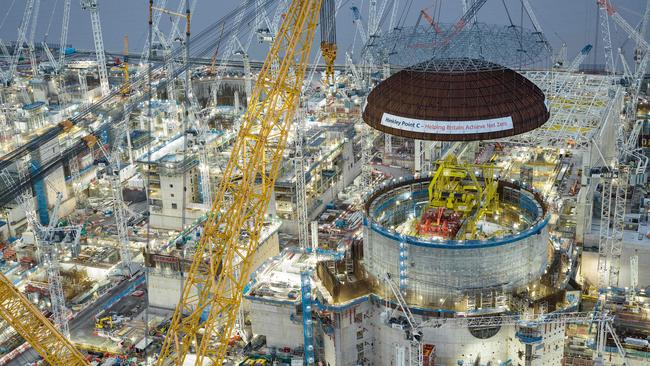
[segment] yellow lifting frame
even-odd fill
[[[477,222],[485,215],[492,212],[498,204],[497,185],[494,174],[498,167],[491,165],[467,164],[459,163],[455,156],[451,155],[446,158],[437,162],[437,167],[428,188],[429,200],[428,208],[434,208],[445,207],[463,215],[464,219],[463,228],[460,232],[470,233],[470,238],[475,240],[478,236],[477,230]],[[477,171],[481,172],[482,183],[479,183]],[[468,178],[471,183],[467,184]]]

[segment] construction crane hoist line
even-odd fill
[[[182,365],[191,346],[196,352],[196,366],[208,362],[218,365],[224,362],[229,338],[233,331],[244,289],[251,270],[251,256],[260,238],[268,205],[279,170],[291,123],[299,103],[300,95],[323,0],[292,0],[261,70],[215,199],[193,262],[190,268],[182,296],[174,314],[157,361],[158,365]],[[86,360],[74,347],[4,276],[0,275],[0,315],[12,325],[50,365],[87,365]],[[96,1],[86,1],[89,10],[96,10]],[[97,138],[90,134],[83,141],[90,142]]]

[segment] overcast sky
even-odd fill
[[[563,39],[567,43],[569,59],[573,58],[582,47],[589,43],[599,47],[587,62],[592,63],[595,56],[602,64],[602,37],[597,32],[596,0],[530,0],[545,33],[555,49],[559,49]],[[122,49],[124,35],[128,33],[131,52],[140,52],[144,43],[147,27],[147,0],[99,0],[101,22],[106,49],[117,51]],[[49,42],[58,43],[61,28],[63,0],[41,0],[36,39],[41,42],[46,34]],[[453,22],[461,15],[460,0],[413,0],[406,21],[406,25],[413,25],[421,8],[425,8],[442,21]],[[72,8],[68,42],[77,48],[92,49],[93,45],[90,18],[87,12],[81,10],[79,0],[72,0]],[[192,23],[193,32],[197,32],[220,18],[241,2],[232,0],[197,0],[197,4]],[[338,39],[339,49],[348,49],[352,43],[355,31],[350,6],[357,6],[366,17],[369,0],[341,0],[343,4],[337,17]],[[487,23],[510,24],[504,8],[505,3],[515,24],[521,24],[520,0],[488,0],[478,16],[479,20]],[[0,39],[15,40],[26,0],[0,0]],[[639,24],[646,0],[612,0],[620,14],[635,27]],[[615,49],[625,43],[625,33],[612,23],[612,36]],[[167,8],[176,9],[179,0],[167,0]],[[633,41],[626,41],[626,54],[631,54]],[[529,19],[524,15],[524,26],[531,27]],[[402,9],[411,0],[399,0]],[[169,16],[164,15],[167,25]]]

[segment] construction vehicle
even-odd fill
[[[113,329],[114,325],[111,316],[107,317],[105,317],[97,319],[95,323],[95,328],[98,329],[104,329],[108,328],[109,329]]]

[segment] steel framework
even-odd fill
[[[257,245],[264,222],[266,210],[281,163],[291,120],[297,107],[317,23],[321,0],[293,0],[288,10],[260,73],[225,171],[194,260],[190,268],[180,301],[174,314],[158,360],[159,365],[182,365],[191,346],[196,345],[196,365],[210,362],[216,365],[222,364],[235,323],[244,288],[251,270],[251,256]],[[226,196],[232,197],[232,204],[223,205]],[[199,327],[204,329],[203,337],[198,335]]]
[[[543,60],[548,53],[545,43],[540,42],[540,33],[517,26],[493,25],[476,22],[459,29],[455,24],[438,24],[441,33],[436,32],[429,24],[398,28],[370,39],[362,50],[362,56],[381,60],[388,57],[388,61],[391,65],[401,67],[408,67],[436,59],[472,58],[487,61],[509,67],[517,68],[535,64]],[[450,37],[446,42],[444,37]],[[434,66],[429,69],[435,70]]]
[[[22,20],[18,29],[18,35],[16,43],[14,48],[14,52],[12,58],[10,62],[9,69],[3,79],[5,84],[9,84],[12,81],[17,68],[23,44],[27,42],[26,33],[28,24],[30,20],[34,5],[34,0],[27,0]]]
[[[307,249],[309,245],[309,239],[308,228],[309,224],[308,215],[305,180],[305,166],[303,146],[305,123],[303,112],[301,109],[297,115],[295,127],[295,145],[294,166],[296,181],[295,190],[296,188],[296,208],[298,227],[298,241],[301,248]]]
[[[96,58],[101,91],[102,96],[108,95],[110,91],[110,87],[108,79],[108,75],[106,67],[106,59],[103,38],[97,0],[81,0],[81,6],[83,10],[87,10],[90,14]]]
[[[0,273],[0,316],[22,336],[50,365],[61,366],[83,366],[87,365],[86,359],[73,345],[69,340],[64,337],[48,319],[16,289],[8,278]]]
[[[68,34],[70,14],[71,0],[64,0],[63,11],[62,26],[60,39],[59,44],[59,57],[58,64],[60,68],[64,67],[65,63],[65,52]]]
[[[606,116],[611,107],[621,101],[620,95],[612,98],[609,92],[612,79],[606,75],[580,74],[561,71],[527,71],[522,74],[535,83],[543,90],[557,90],[562,87],[562,93],[548,99],[548,106],[551,113],[550,119],[542,126],[527,133],[511,137],[500,142],[514,143],[529,146],[536,146],[551,147],[564,146],[579,150],[587,150],[607,120]]]

